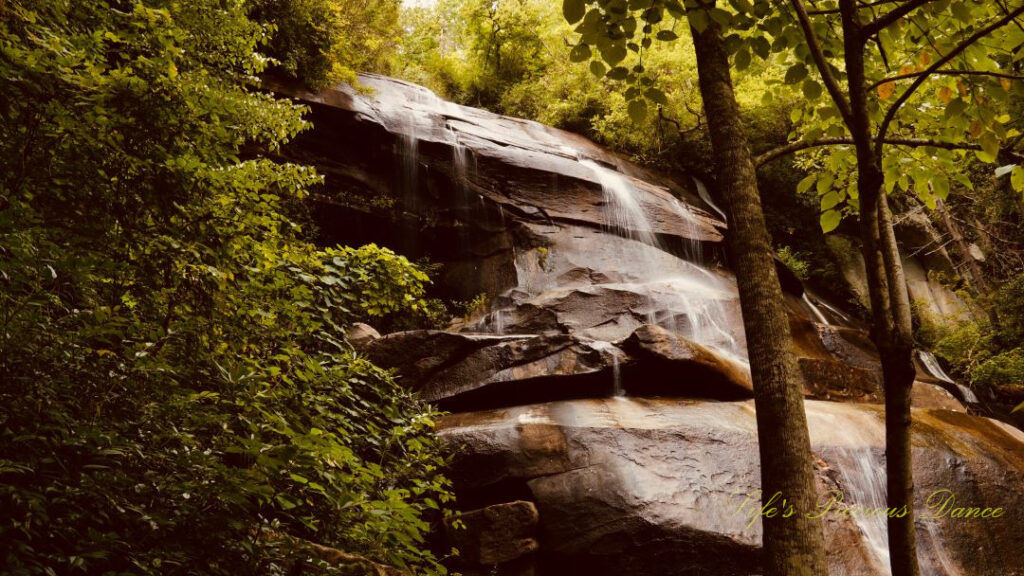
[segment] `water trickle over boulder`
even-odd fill
[[[738,495],[758,490],[759,466],[756,427],[738,296],[722,243],[727,230],[703,185],[686,178],[677,180],[635,165],[579,136],[542,125],[452,104],[416,85],[365,75],[361,91],[344,86],[314,94],[279,83],[270,87],[311,105],[315,129],[299,137],[285,155],[317,166],[327,180],[313,202],[324,242],[379,243],[441,265],[438,287],[449,298],[469,300],[485,294],[486,307],[444,329],[402,332],[361,340],[359,346],[375,363],[393,368],[409,387],[454,413],[440,424],[440,434],[457,452],[453,473],[461,506],[472,520],[469,532],[451,535],[467,552],[457,569],[467,574],[515,574],[752,575],[760,573],[760,522],[739,509]],[[858,518],[851,509],[884,505],[884,436],[880,371],[873,346],[856,320],[809,294],[790,273],[784,287],[805,393],[820,493],[839,489],[846,497],[825,520],[832,574],[887,575],[884,518]],[[1024,538],[1019,487],[1024,481],[1024,436],[1015,429],[964,412],[965,394],[922,362],[915,390],[914,459],[921,508],[930,492],[948,488],[963,505],[1006,509],[996,519],[918,518],[923,575],[1008,575],[1024,564],[1018,542]]]

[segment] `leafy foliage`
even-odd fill
[[[259,54],[271,29],[250,19],[242,1],[75,3],[41,0],[0,5],[0,263],[0,455],[0,534],[5,574],[97,573],[207,574],[280,573],[315,562],[304,541],[313,541],[420,573],[444,572],[423,544],[430,520],[451,496],[440,470],[446,461],[431,433],[435,414],[397,386],[389,374],[352,353],[342,334],[352,320],[420,307],[425,276],[402,257],[375,247],[318,250],[304,239],[302,228],[289,217],[319,177],[305,166],[275,164],[263,157],[303,129],[302,108],[254,91],[268,60]]]
[[[1021,329],[1024,324],[1024,308],[1021,304],[1024,288],[1024,274],[1020,273],[998,289],[993,296],[996,323],[979,320],[969,320],[952,323],[939,330],[941,337],[935,345],[935,352],[949,361],[955,374],[964,378],[974,386],[983,390],[991,390],[997,397],[1004,398],[1014,404],[1024,401],[1024,333]]]
[[[929,3],[877,31],[879,49],[868,54],[867,73],[872,86],[867,105],[872,127],[884,136],[913,143],[887,147],[883,162],[887,193],[896,189],[913,194],[932,209],[938,199],[946,199],[953,181],[971,187],[961,171],[968,156],[995,163],[1002,143],[1019,141],[1022,125],[1005,111],[1024,76],[1012,73],[1021,57],[1018,47],[1024,39],[1024,27],[1007,25],[1011,15],[998,4],[965,1]],[[630,117],[640,123],[654,105],[664,105],[666,96],[648,70],[647,57],[660,41],[671,42],[685,33],[686,24],[701,32],[712,21],[730,31],[725,40],[737,72],[749,70],[755,58],[785,73],[769,80],[764,101],[800,95],[801,105],[793,109],[790,119],[797,125],[793,137],[809,144],[851,138],[843,112],[814,71],[816,57],[794,11],[763,1],[731,1],[724,9],[711,2],[656,0],[651,2],[564,0],[564,12],[579,40],[571,52],[579,60],[593,59],[593,73],[624,82]],[[852,145],[834,145],[810,155],[801,165],[811,173],[800,187],[802,192],[814,190],[821,201],[821,228],[826,232],[836,229],[844,215],[855,214],[859,209],[855,172],[857,159]],[[829,1],[817,6],[815,20],[809,24],[825,55],[831,75],[842,81],[844,46],[836,1]],[[1024,168],[1013,162],[1004,168],[1015,188],[1024,193]],[[870,5],[859,8],[868,19],[875,13]],[[940,142],[940,146],[925,146],[924,141]],[[984,44],[974,38],[984,31]],[[918,89],[919,79],[927,88]]]
[[[267,54],[273,58],[277,68],[315,88],[323,87],[342,81],[355,84],[355,72],[385,72],[399,34],[398,25],[399,0],[254,0],[248,3],[249,16],[256,22],[266,23],[273,33]]]

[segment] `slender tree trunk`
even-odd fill
[[[851,115],[848,123],[857,150],[861,237],[872,310],[872,335],[882,362],[886,411],[887,506],[902,513],[887,517],[890,563],[893,576],[919,576],[914,520],[914,489],[912,469],[910,396],[916,373],[913,361],[913,344],[911,328],[911,314],[905,279],[887,200],[883,190],[884,177],[880,158],[876,156],[868,111],[863,59],[866,39],[862,36],[854,0],[841,0],[840,7],[843,26]]]
[[[973,256],[969,245],[962,232],[960,227],[954,220],[948,208],[943,200],[937,198],[937,210],[943,219],[943,223],[957,247],[962,264],[966,266],[970,275],[972,285],[979,296],[989,293],[989,287],[979,263]]]
[[[770,576],[819,576],[827,573],[823,531],[819,520],[806,517],[816,504],[813,464],[802,393],[802,380],[793,351],[788,319],[758,192],[755,172],[731,82],[729,64],[722,37],[716,25],[712,24],[702,32],[693,29],[700,86],[714,153],[717,176],[728,216],[730,253],[739,289],[754,388],[761,467],[762,501],[766,503],[778,492],[785,501],[776,517],[763,517],[765,573]],[[790,506],[794,513],[783,518]]]

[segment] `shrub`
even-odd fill
[[[313,562],[304,542],[311,541],[423,574],[444,572],[423,544],[430,522],[450,498],[442,453],[431,431],[436,413],[396,385],[390,374],[352,353],[342,336],[349,321],[378,314],[405,313],[420,305],[425,276],[405,259],[376,247],[317,250],[289,216],[319,177],[309,168],[274,163],[266,157],[304,127],[303,108],[258,92],[254,80],[267,63],[258,53],[267,30],[249,19],[240,0],[197,0],[185,3],[124,1],[119,3],[40,0],[0,4],[0,259],[0,572],[11,574],[97,573],[170,574],[282,574]]]

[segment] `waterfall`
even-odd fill
[[[829,462],[829,467],[838,472],[838,483],[843,495],[843,505],[869,510],[887,510],[886,468],[884,451],[885,443],[885,429],[881,414],[877,416],[862,412],[858,413],[836,406],[834,413],[811,416],[828,419],[811,429],[828,430],[834,444],[822,451],[822,457]],[[918,554],[922,576],[958,576],[963,573],[951,558],[942,538],[940,520],[920,518],[916,518],[917,530]],[[862,535],[867,550],[871,555],[871,573],[891,575],[889,560],[887,514],[856,513],[851,515]]]
[[[610,228],[620,234],[648,245],[658,247],[659,243],[646,216],[642,206],[639,202],[634,188],[624,176],[591,160],[580,160],[581,164],[590,168],[597,177],[603,189],[607,203],[605,209]]]
[[[832,306],[827,302],[823,300],[819,300],[819,304],[829,311],[844,322],[849,323],[851,322],[850,318],[845,314],[839,310]]]
[[[802,299],[819,323],[826,325],[830,325],[830,323],[822,312],[809,297],[805,291],[802,297]]]
[[[861,448],[846,448],[838,450],[840,475],[844,489],[844,503],[870,509],[883,509],[887,508],[886,495],[886,471],[883,454],[868,447]],[[855,520],[876,563],[887,573],[890,559],[888,548],[887,516],[880,514],[871,516],[858,514]]]
[[[693,178],[700,199],[720,216],[723,221],[727,221],[726,214],[715,204],[711,198],[708,190],[703,182],[697,178]]]
[[[677,266],[666,269],[664,262],[652,252],[640,263],[644,278],[638,279],[648,287],[650,311],[648,321],[676,331],[676,319],[672,313],[659,317],[658,311],[671,310],[672,305],[681,305],[687,321],[686,334],[693,340],[718,351],[742,364],[747,365],[745,348],[730,331],[726,303],[732,296],[722,280],[700,265],[680,259]],[[621,235],[659,250],[667,252],[654,232],[654,228],[638,198],[638,192],[625,175],[590,160],[581,158],[577,151],[576,156],[579,163],[592,170],[602,187],[606,201],[605,209],[609,226]],[[697,226],[696,217],[677,201],[671,206],[684,222]],[[692,252],[700,254],[699,244]]]
[[[930,351],[918,350],[918,356],[919,358],[929,374],[937,379],[950,383],[956,383],[953,379],[945,373],[936,357]]]
[[[943,369],[940,363],[933,353],[922,350],[917,351],[918,357],[922,364],[930,375],[935,378],[955,386],[960,393],[962,400],[968,404],[976,404],[980,402],[974,391],[967,387],[954,381]]]
[[[452,137],[452,157],[453,175],[457,185],[460,189],[464,189],[468,175],[468,159],[469,151],[461,142],[457,131],[449,124],[448,129]]]
[[[700,266],[704,264],[702,243],[696,238],[700,238],[701,228],[700,223],[692,210],[677,199],[673,198],[672,206],[675,213],[680,217],[684,224],[683,234],[685,237],[684,256],[689,260]]]

